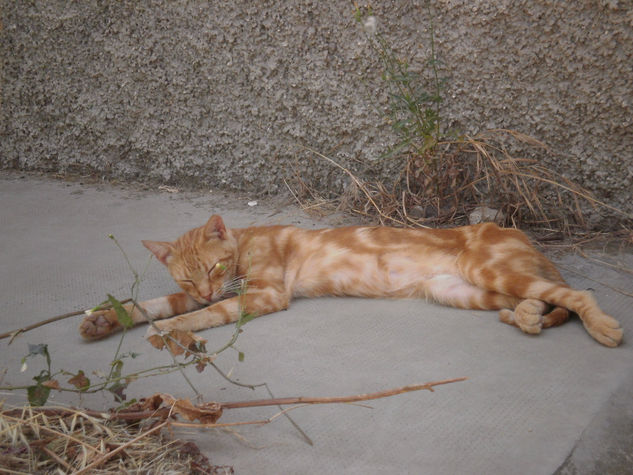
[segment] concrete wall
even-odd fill
[[[301,146],[310,146],[365,173],[383,174],[391,166],[376,160],[395,139],[383,116],[385,96],[378,63],[353,15],[353,5],[347,0],[194,1],[2,1],[0,41],[1,73],[0,164],[4,167],[100,173],[104,176],[178,183],[185,181],[204,187],[226,186],[262,192],[280,190],[291,165],[296,165],[304,177],[323,187],[341,188],[345,177],[322,162],[316,161]],[[632,211],[631,188],[633,177],[633,5],[627,0],[565,2],[542,0],[432,0],[431,6],[443,76],[448,77],[443,114],[446,123],[470,134],[490,128],[510,128],[527,133],[566,153],[565,157],[542,157],[613,205]],[[429,13],[422,1],[380,1],[374,5],[379,28],[401,55],[422,71],[429,56]]]

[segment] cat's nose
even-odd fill
[[[204,295],[202,296],[208,303],[212,302],[213,298],[213,293],[209,293],[209,294],[205,296]]]

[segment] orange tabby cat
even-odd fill
[[[553,264],[533,247],[522,232],[488,223],[451,229],[401,229],[385,227],[350,227],[315,230],[305,230],[289,226],[275,226],[228,229],[219,216],[213,215],[205,225],[189,231],[174,242],[143,241],[144,245],[164,264],[184,292],[140,303],[150,318],[157,319],[178,316],[154,323],[161,331],[182,330],[195,331],[236,321],[241,311],[258,316],[286,309],[293,297],[312,297],[328,295],[398,298],[421,297],[458,308],[500,310],[500,320],[518,327],[526,333],[537,334],[544,328],[562,324],[569,318],[569,311],[577,313],[590,335],[604,345],[615,347],[622,341],[622,330],[616,320],[602,312],[589,292],[570,289]],[[106,310],[86,316],[80,327],[80,334],[87,339],[100,339],[119,328],[114,311]],[[145,322],[143,314],[128,303],[128,308],[135,323]],[[245,277],[248,281],[246,293],[238,297],[234,294]],[[157,331],[150,327],[148,337]]]

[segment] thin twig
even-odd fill
[[[253,390],[258,387],[266,386],[266,383],[251,384],[241,383],[232,379],[227,375],[226,375],[214,362],[207,363],[214,368],[225,380],[237,386],[248,388]]]
[[[155,319],[150,316],[145,309],[141,306],[133,299],[134,304],[143,316],[149,323],[151,326],[159,332],[158,334],[161,338],[171,357],[174,365],[191,388],[199,399],[202,397],[200,393],[197,389],[193,384],[184,371],[183,366],[187,366],[178,362],[175,356],[171,351],[168,345],[165,337],[157,326],[154,322]],[[182,347],[176,339],[171,339],[175,342]],[[188,348],[183,348],[186,350]]]
[[[12,337],[11,341],[18,335],[47,324],[51,323],[72,317],[85,314],[86,310],[80,310],[56,316],[22,328],[8,332],[0,334],[0,340],[8,337]],[[113,307],[108,304],[108,305],[99,306],[99,310],[103,310]],[[123,304],[131,301],[131,299],[128,299],[121,302]]]
[[[308,445],[313,446],[314,444],[312,440],[294,420],[286,411],[284,411],[281,405],[276,406],[282,411],[282,413],[299,433],[304,439]],[[264,385],[271,398],[275,398],[267,383],[264,383]]]

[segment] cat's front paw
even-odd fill
[[[586,329],[591,336],[603,345],[611,347],[616,347],[621,343],[623,335],[623,330],[617,320],[605,314],[600,314],[590,319],[583,320],[583,323]]]
[[[82,338],[89,340],[96,340],[107,336],[114,332],[118,331],[122,328],[118,321],[117,316],[114,310],[110,309],[106,310],[95,311],[85,316],[79,327],[79,332]]]

